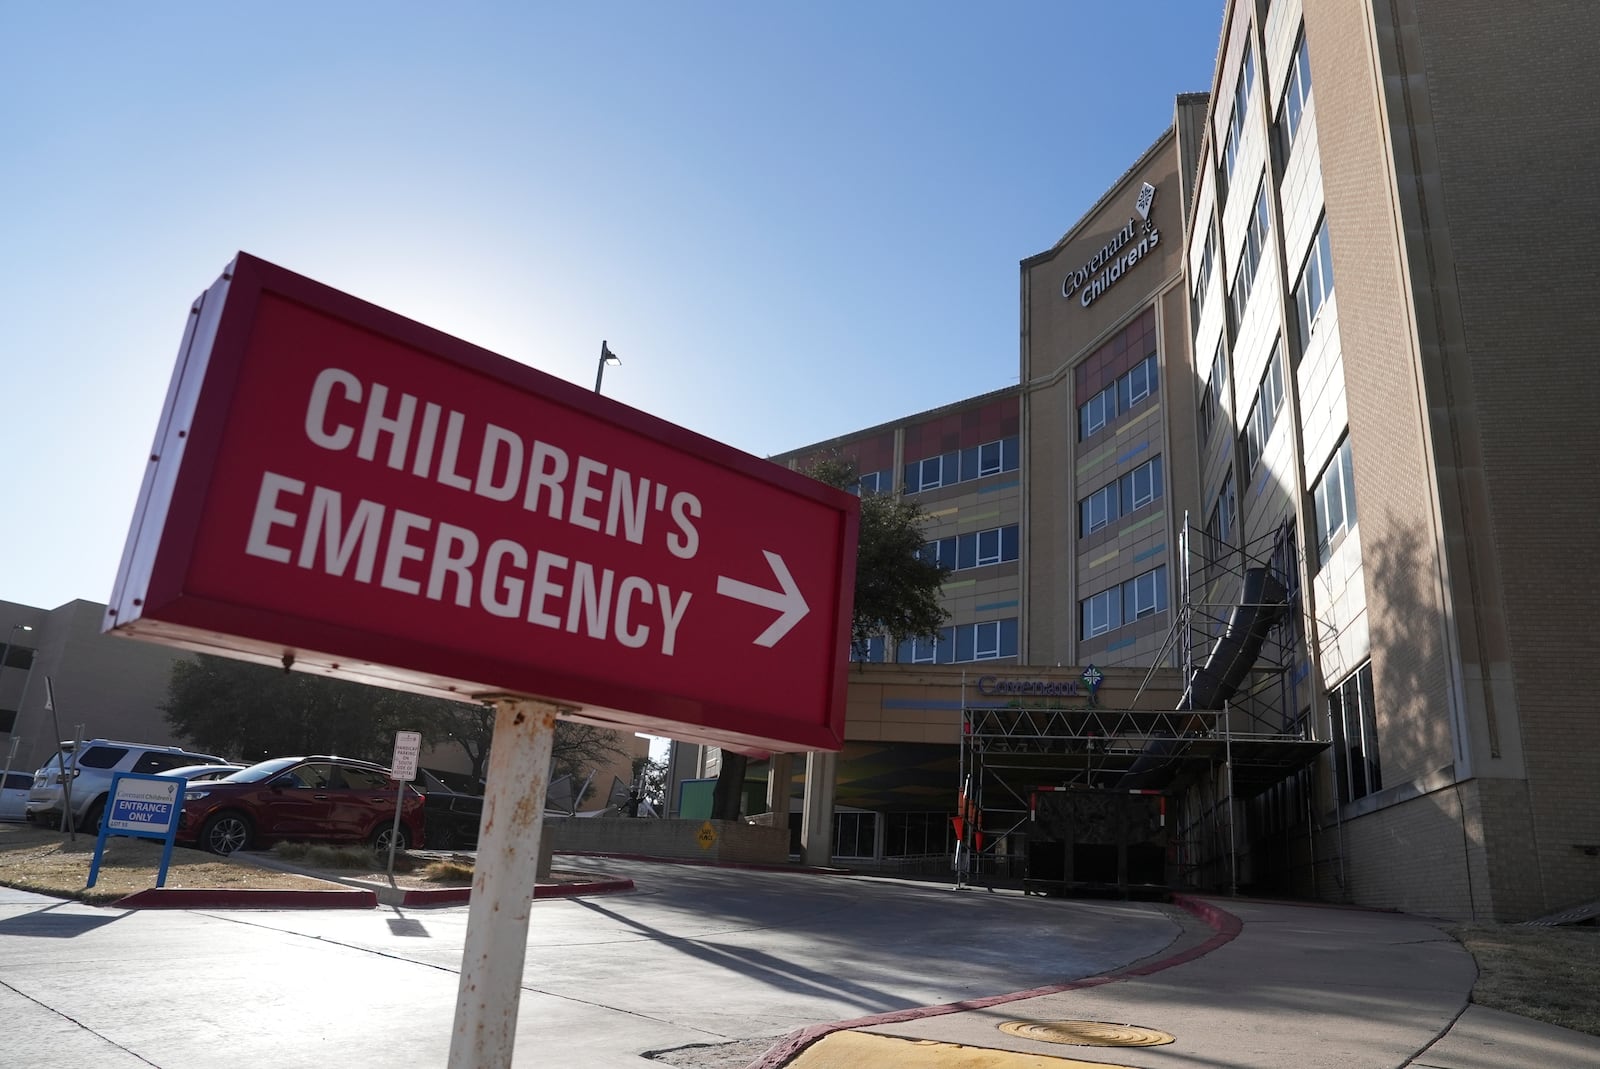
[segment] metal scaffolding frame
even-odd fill
[[[1157,669],[1177,659],[1185,682],[1194,680],[1198,653],[1213,647],[1239,607],[1246,569],[1266,567],[1287,578],[1288,611],[1271,627],[1253,664],[1221,709],[1108,709],[1045,698],[981,699],[962,687],[956,887],[1026,877],[1026,859],[1013,847],[1031,817],[1029,792],[1050,786],[1167,792],[1174,800],[1174,884],[1236,893],[1239,889],[1239,805],[1286,782],[1328,745],[1312,739],[1308,722],[1296,714],[1292,676],[1299,662],[1297,630],[1299,564],[1292,529],[1286,525],[1246,546],[1223,545],[1189,526],[1187,514],[1181,542],[1184,565],[1179,602],[1168,636],[1130,704],[1141,705]]]

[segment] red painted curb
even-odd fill
[[[1175,894],[1171,901],[1199,918],[1216,932],[1212,937],[1198,946],[1149,964],[1070,982],[1000,995],[929,1007],[918,1007],[844,1021],[812,1026],[790,1033],[758,1059],[748,1064],[744,1069],[779,1069],[813,1043],[834,1032],[921,1019],[994,1006],[1040,996],[1090,988],[1133,977],[1144,976],[1193,960],[1231,941],[1242,930],[1242,921],[1211,903]]]
[[[376,893],[369,890],[243,890],[150,888],[115,901],[112,905],[123,908],[166,908],[183,909],[206,908],[253,908],[274,909],[297,908],[332,909],[372,909],[378,905]]]
[[[583,883],[537,885],[533,894],[534,899],[579,895],[620,892],[635,889],[631,878]],[[465,904],[470,900],[471,887],[432,890],[426,889],[411,889],[403,893],[401,901],[401,906],[439,906]]]

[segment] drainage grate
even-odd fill
[[[1025,1021],[1006,1021],[997,1026],[1000,1030],[1015,1037],[1047,1043],[1115,1047],[1157,1046],[1173,1043],[1176,1037],[1164,1032],[1132,1025],[1103,1022],[1066,1020],[1041,1022]]]

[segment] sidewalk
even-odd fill
[[[1344,1069],[1581,1069],[1600,1066],[1600,1038],[1467,1004],[1477,971],[1470,954],[1432,922],[1400,914],[1255,901],[1187,899],[1181,903],[1207,922],[1210,938],[1192,937],[1161,960],[1055,988],[837,1023],[793,1033],[749,1069],[852,1069],[865,1065],[931,1069],[1065,1069],[1076,1066]],[[1108,1045],[1083,1045],[1085,1037]]]

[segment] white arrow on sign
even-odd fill
[[[780,592],[718,575],[716,593],[779,611],[780,615],[754,642],[759,645],[770,648],[780,640],[809,612],[809,608],[793,579],[782,557],[775,552],[764,550],[764,554],[774,575],[782,588]]]

